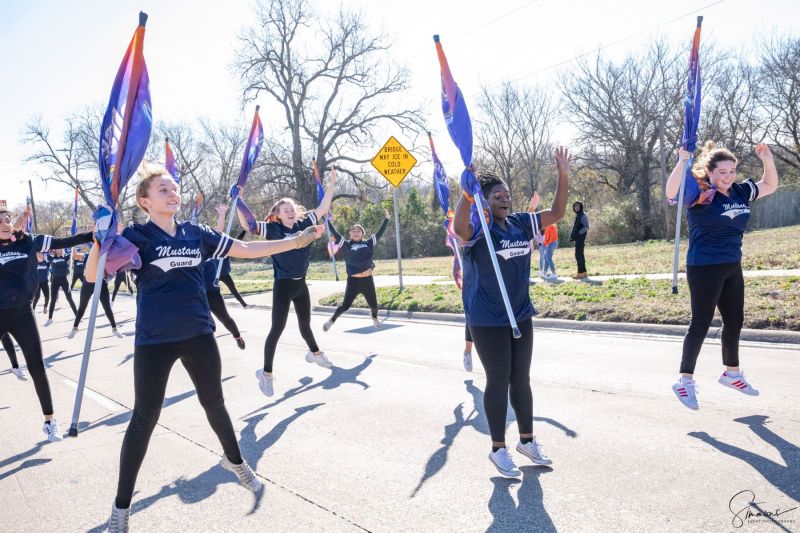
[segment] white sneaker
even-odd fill
[[[495,452],[490,453],[488,457],[492,463],[503,476],[507,478],[517,478],[521,476],[521,472],[517,468],[507,448],[501,448]]]
[[[726,370],[718,380],[719,383],[725,386],[741,392],[747,395],[754,396],[759,396],[759,391],[753,388],[745,378],[744,373],[741,373],[737,376],[730,376]]]
[[[373,325],[375,328],[379,328],[381,327],[381,323],[379,319],[377,318],[372,318]]]
[[[696,395],[697,393],[697,388],[693,380],[686,378],[681,378],[678,382],[673,385],[672,389],[678,399],[687,407],[693,410],[698,410],[699,407]]]
[[[259,381],[259,387],[262,393],[267,396],[270,397],[274,395],[273,380],[273,375],[265,373],[263,369],[258,369],[256,372],[256,376]]]
[[[44,327],[51,325],[53,322],[53,320],[49,318],[48,319],[43,325]]]
[[[127,533],[129,530],[129,526],[130,508],[122,509],[117,508],[115,503],[112,506],[112,512],[108,522],[107,531],[110,533]]]
[[[78,328],[74,328],[68,333],[67,338],[70,339],[74,338],[78,331]]]
[[[112,334],[119,338],[123,338],[124,336],[119,332],[117,328],[112,328]]]
[[[241,485],[253,492],[257,492],[262,488],[262,484],[253,471],[244,461],[239,465],[234,464],[224,456],[223,457],[219,464],[224,468],[234,473],[237,477]]]
[[[25,381],[28,379],[23,369],[21,368],[12,368],[11,371],[19,380]]]
[[[534,464],[547,466],[552,464],[552,460],[550,459],[541,452],[541,445],[534,439],[529,443],[523,444],[519,442],[516,447],[516,451],[528,457]]]
[[[463,364],[465,371],[469,372],[473,372],[473,368],[472,353],[470,352],[465,351],[463,354]]]
[[[43,426],[42,431],[47,435],[47,439],[51,442],[57,442],[63,440],[62,436],[59,434],[57,421],[55,419],[51,419],[49,423],[45,422]]]
[[[330,330],[334,323],[332,320],[327,320],[323,326],[323,331],[326,332]]]
[[[332,364],[325,355],[324,352],[321,352],[317,355],[313,354],[310,350],[305,356],[305,360],[310,363],[315,363],[320,366],[324,368],[331,368]]]

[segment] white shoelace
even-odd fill
[[[496,456],[499,460],[500,466],[505,470],[512,470],[516,468],[516,467],[510,454],[506,448],[501,448],[496,454]]]

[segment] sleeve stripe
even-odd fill
[[[311,211],[308,216],[312,223],[312,225],[316,225],[317,223],[317,217],[315,212]]]
[[[51,247],[53,237],[49,235],[43,235],[42,247],[40,251],[41,253],[45,253],[50,251],[50,247]]]
[[[751,191],[749,200],[751,201],[755,200],[758,194],[758,190],[756,185],[755,184],[752,180],[748,180],[748,184],[750,185]]]
[[[257,233],[258,235],[266,237],[267,232],[266,225],[267,223],[263,221],[258,221],[257,224]]]
[[[540,233],[539,222],[537,218],[537,214],[533,213],[529,213],[529,216],[531,220],[533,235],[535,236],[539,234]]]
[[[217,247],[212,255],[212,259],[219,259],[225,256],[228,251],[230,247],[229,244],[232,245],[232,239],[228,236],[223,233]]]

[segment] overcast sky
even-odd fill
[[[25,201],[28,179],[33,178],[36,199],[69,198],[69,192],[52,184],[47,186],[35,176],[42,170],[22,161],[29,149],[20,143],[20,132],[26,122],[38,113],[52,126],[55,139],[59,137],[58,127],[65,116],[87,104],[106,103],[115,72],[137,23],[140,8],[149,14],[144,52],[150,74],[154,119],[190,121],[199,116],[249,123],[253,108],[241,109],[239,83],[229,70],[239,30],[253,23],[253,0],[173,0],[107,1],[3,0],[0,4],[0,103],[0,197],[13,206]],[[705,15],[703,37],[725,47],[748,50],[754,35],[776,32],[800,34],[800,0],[673,0],[669,2],[592,0],[531,0],[457,1],[421,0],[344,0],[343,7],[362,11],[369,26],[393,37],[392,57],[409,68],[412,79],[411,100],[428,100],[427,116],[445,166],[458,172],[458,156],[444,131],[438,99],[439,73],[431,36],[440,33],[453,73],[470,105],[475,108],[480,85],[520,79],[525,84],[552,83],[559,69],[568,68],[575,57],[605,47],[603,53],[616,58],[640,47],[659,34],[688,47],[697,14]],[[311,1],[320,17],[340,5],[331,1]],[[266,129],[279,124],[280,117],[261,113]],[[399,133],[388,130],[377,135],[382,139]]]

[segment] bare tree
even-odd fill
[[[769,118],[767,129],[768,139],[776,146],[775,155],[780,161],[796,170],[800,169],[800,38],[792,37],[774,37],[761,42],[761,103]]]
[[[333,18],[317,17],[305,0],[261,0],[256,9],[258,24],[240,34],[241,45],[234,62],[234,67],[242,81],[244,101],[251,101],[265,93],[273,98],[283,110],[288,140],[282,151],[273,146],[274,157],[267,160],[274,168],[274,179],[286,179],[301,200],[308,205],[316,204],[315,186],[310,174],[310,158],[315,157],[320,168],[335,165],[357,182],[361,174],[351,166],[369,162],[362,155],[367,148],[373,149],[376,145],[374,134],[378,127],[393,126],[403,132],[416,133],[424,130],[419,109],[393,108],[390,102],[409,87],[408,72],[403,68],[393,67],[387,53],[390,45],[385,35],[371,36],[360,15],[341,10]]]

